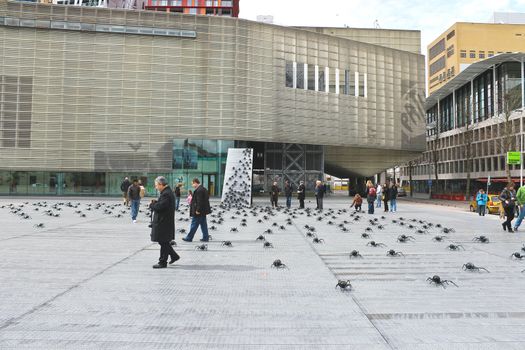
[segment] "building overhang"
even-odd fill
[[[495,65],[510,61],[515,61],[520,62],[521,60],[525,60],[525,53],[517,52],[515,53],[506,53],[498,54],[492,57],[471,64],[441,88],[429,96],[426,100],[424,107],[427,110],[434,106],[438,101],[443,99],[456,90],[460,88],[474,79],[479,75],[486,71]]]

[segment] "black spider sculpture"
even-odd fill
[[[446,247],[450,250],[454,250],[454,251],[462,249],[465,250],[463,246],[458,244],[459,245],[451,244]]]
[[[285,226],[282,225],[278,227],[280,228],[278,229],[282,230],[286,230]]]
[[[315,233],[311,232],[307,232],[306,235],[308,237],[317,237]]]
[[[233,246],[231,241],[223,241],[222,244],[222,246],[233,247]]]
[[[445,226],[442,230],[442,232],[446,234],[455,232],[455,230],[451,228],[446,228]]]
[[[230,232],[238,232],[238,229],[234,227],[230,229]]]
[[[45,227],[44,223],[38,223],[40,224],[35,224],[34,227],[37,228],[44,228]]]
[[[313,238],[312,242],[318,244],[324,243],[324,239],[315,237],[316,238]]]
[[[247,225],[247,223],[246,222],[242,222],[240,225],[244,227],[248,226]]]
[[[518,252],[514,252],[516,253],[511,254],[510,258],[518,259],[522,260],[521,259],[525,258],[525,255],[522,255]]]
[[[428,234],[428,231],[420,229],[419,229],[415,231],[415,233],[420,234]]]
[[[175,240],[171,240],[173,241],[170,241],[170,245],[173,246],[177,246],[177,244]]]
[[[407,236],[403,234],[403,235],[398,236],[397,241],[398,239],[398,242],[404,243],[411,240],[415,240],[415,238],[411,236]]]
[[[380,243],[373,241],[371,241],[367,243],[367,246],[378,247],[385,247],[386,245],[382,243]]]
[[[186,233],[186,230],[184,229],[179,229],[179,233],[184,234]]]
[[[342,227],[341,230],[343,232],[349,232],[349,229],[345,227]]]
[[[371,237],[368,233],[363,233],[361,236],[361,238],[367,239]]]
[[[257,222],[258,223],[263,223],[263,220],[262,219],[258,219]]]
[[[366,230],[364,231],[369,232],[373,232],[373,229],[370,227],[368,227],[364,229]]]
[[[206,251],[208,248],[207,244],[201,244],[203,245],[196,246],[195,249],[196,250]]]
[[[404,257],[404,254],[403,253],[398,251],[397,253],[395,250],[391,249],[387,251],[386,255],[392,257],[397,257],[401,256]]]
[[[473,263],[469,262],[465,264],[464,264],[462,268],[463,270],[467,271],[475,271],[480,272],[480,270],[485,270],[483,271],[489,272],[486,268],[475,266]]]
[[[442,280],[439,275],[435,275],[432,277],[428,277],[427,280],[429,283],[433,283],[437,285],[441,285],[444,288],[446,288],[446,285],[451,284],[452,284],[457,287],[459,287],[453,281],[447,280]]]
[[[273,268],[281,269],[284,268],[289,268],[283,263],[282,263],[280,259],[278,259],[274,261],[271,266]]]
[[[274,247],[272,243],[266,241],[266,242],[263,243],[263,247],[266,248],[272,248]]]
[[[265,230],[263,233],[267,234],[271,234],[274,232],[270,229]]]
[[[483,235],[482,235],[478,237],[474,237],[473,240],[474,241],[482,243],[489,243],[489,241],[488,237],[487,237]]]
[[[384,230],[385,228],[385,226],[383,225],[379,225],[376,227],[380,230]]]
[[[356,250],[352,250],[349,255],[350,259],[353,258],[363,258],[361,254]]]
[[[339,288],[344,291],[350,291],[352,288],[352,284],[351,286],[350,280],[339,280],[336,285],[335,287],[336,289]]]
[[[218,229],[217,228],[217,227],[213,225],[208,228],[213,231]]]
[[[443,226],[440,224],[436,224],[436,228],[440,228]]]
[[[431,240],[438,242],[442,242],[445,237],[446,236],[436,236]]]
[[[311,227],[308,225],[304,225],[305,230],[306,229],[309,229]]]

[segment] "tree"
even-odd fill
[[[501,125],[502,133],[501,138],[499,138],[499,147],[501,152],[506,156],[508,152],[515,150],[516,144],[515,131],[513,127],[513,121],[511,118],[513,111],[521,107],[522,103],[521,98],[521,87],[517,87],[510,90],[503,95],[501,100],[503,113],[501,117],[502,121]],[[505,161],[505,170],[508,183],[512,181],[510,170],[510,167],[507,161]]]
[[[470,126],[470,120],[468,120],[472,118],[467,118],[467,120],[465,128],[465,132],[463,133],[464,141],[464,150],[466,161],[465,168],[467,175],[466,188],[466,192],[465,196],[466,200],[470,200],[470,193],[471,177],[473,154],[472,149],[473,137],[474,131],[473,133],[474,126]]]

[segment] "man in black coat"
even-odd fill
[[[153,268],[167,268],[168,255],[171,257],[170,264],[172,264],[180,258],[178,254],[174,250],[170,242],[174,239],[175,225],[175,197],[165,178],[160,176],[155,179],[155,187],[160,193],[158,200],[152,200],[149,206],[153,214],[151,229],[151,241],[160,243],[160,252],[159,263],[153,266]]]
[[[202,239],[199,241],[205,242],[209,242],[209,237],[206,216],[211,213],[211,210],[209,200],[209,195],[207,189],[202,186],[198,178],[194,178],[192,181],[192,186],[194,189],[194,191],[190,206],[190,216],[192,217],[192,221],[190,226],[190,230],[186,236],[181,239],[187,242],[191,242],[199,226],[200,226],[203,234]]]
[[[284,190],[286,198],[286,204],[287,208],[290,208],[291,206],[291,201],[293,192],[293,188],[288,179],[285,182]]]
[[[304,181],[300,181],[300,185],[299,185],[297,193],[298,193],[298,199],[300,204],[299,209],[304,209],[305,192],[305,188]]]
[[[128,188],[129,188],[131,184],[128,177],[125,177],[124,181],[122,182],[120,187],[121,191],[123,194],[124,206],[129,206]]]

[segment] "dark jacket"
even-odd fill
[[[137,186],[131,185],[128,189],[128,198],[131,200],[139,200],[141,199],[140,192],[140,187],[138,184]]]
[[[305,198],[305,186],[304,184],[300,184],[298,188],[298,199],[304,200]]]
[[[293,189],[292,184],[287,184],[289,185],[285,185],[284,190],[286,198],[287,197],[291,197],[293,193]]]
[[[174,239],[175,225],[175,198],[171,189],[168,185],[160,194],[157,202],[150,204],[150,208],[153,212],[151,231],[151,241],[156,242],[168,242]]]
[[[128,189],[131,184],[129,180],[124,180],[122,183],[120,188],[122,192],[126,192],[127,194]]]
[[[200,185],[195,190],[193,194],[192,199],[190,206],[190,217],[196,217],[205,216],[211,213],[211,210],[209,200],[209,195],[207,189]],[[196,213],[198,210],[199,214]]]
[[[274,197],[278,197],[278,195],[280,191],[278,187],[279,186],[273,185],[271,188],[270,196]]]
[[[177,186],[174,191],[175,197],[181,197],[181,191],[179,186]]]
[[[324,185],[322,184],[320,185],[315,187],[315,196],[318,198],[323,198],[324,196]]]
[[[508,208],[512,208],[515,207],[516,199],[516,194],[515,190],[511,191],[506,188],[501,192],[501,193],[499,197],[502,202],[502,206],[505,208],[510,207]]]
[[[395,199],[393,200],[397,199],[398,190],[396,185],[391,186],[388,191],[388,196],[390,200]]]

